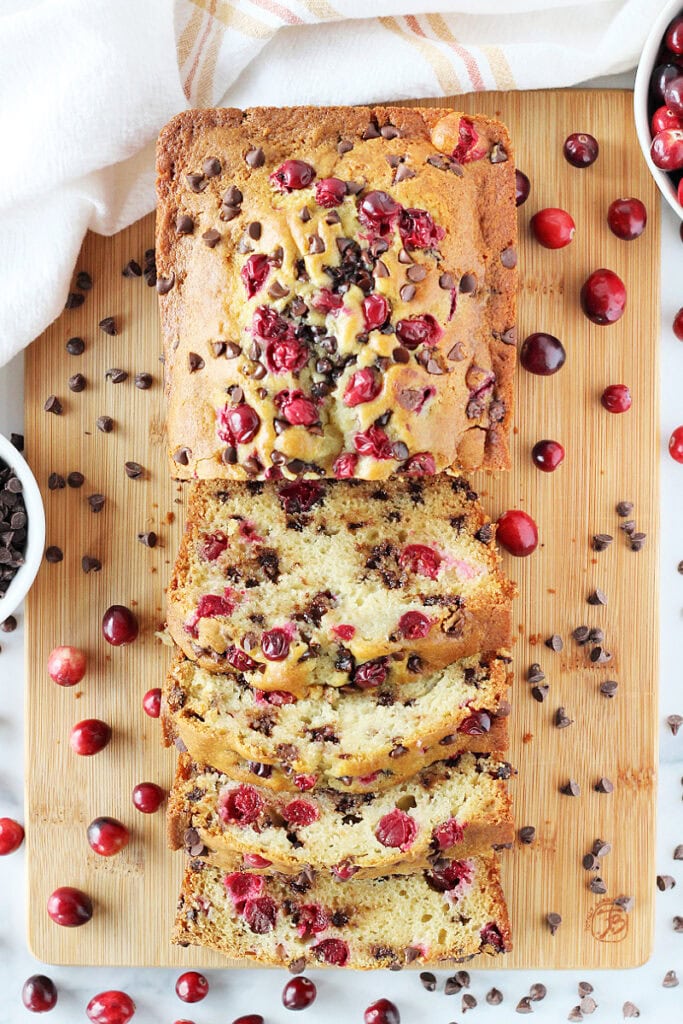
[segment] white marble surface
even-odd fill
[[[678,887],[658,895],[655,951],[648,965],[629,971],[558,972],[474,972],[470,991],[480,1004],[472,1012],[474,1021],[505,1023],[519,1019],[514,1008],[533,982],[543,982],[549,991],[545,1001],[533,1005],[537,1020],[561,1022],[578,1002],[577,985],[582,979],[592,982],[599,1007],[591,1019],[597,1022],[621,1022],[623,1001],[630,1000],[640,1008],[642,1020],[665,1024],[683,1021],[683,934],[673,932],[672,916],[683,913],[683,862],[673,862],[673,849],[683,841],[683,730],[674,738],[665,724],[666,716],[683,708],[680,680],[680,652],[683,641],[683,577],[676,569],[683,556],[683,532],[680,527],[683,498],[683,467],[670,460],[665,447],[671,430],[683,421],[683,346],[670,331],[674,314],[683,303],[681,272],[683,251],[678,222],[669,208],[663,210],[662,268],[661,569],[661,755],[657,872],[674,876]],[[24,856],[22,851],[0,860],[0,1024],[11,1024],[36,1019],[21,1006],[20,993],[24,979],[36,971],[50,974],[60,991],[58,1006],[47,1019],[53,1024],[72,1024],[85,1019],[84,1008],[93,994],[111,987],[126,990],[137,1003],[136,1024],[158,1024],[188,1019],[197,1024],[225,1024],[248,1012],[261,1012],[268,1024],[282,1024],[292,1018],[280,1003],[280,991],[288,976],[285,971],[267,973],[255,970],[208,972],[211,989],[203,1003],[188,1007],[174,996],[175,971],[158,969],[46,968],[32,958],[26,947],[24,905]],[[381,996],[391,998],[400,1008],[402,1024],[443,1024],[462,1020],[460,996],[426,993],[414,972],[362,974],[339,972],[309,972],[319,986],[318,1000],[302,1019],[308,1024],[351,1024],[362,1021],[364,1007]],[[23,631],[21,627],[11,634],[0,634],[0,815],[22,819]],[[0,432],[20,431],[22,422],[22,363],[17,360],[0,371]],[[484,995],[493,984],[505,994],[502,1006],[487,1006]],[[682,982],[679,988],[663,989],[662,980],[668,970],[676,970]],[[628,85],[624,78],[603,84]]]

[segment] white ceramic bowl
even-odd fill
[[[664,7],[655,21],[645,43],[638,66],[634,88],[634,114],[637,133],[642,152],[655,181],[661,193],[679,217],[683,218],[683,209],[677,199],[676,188],[667,173],[655,166],[650,157],[650,150],[652,139],[648,114],[648,98],[650,77],[656,63],[657,54],[669,24],[678,14],[683,13],[683,0],[671,0]]]
[[[40,568],[45,544],[45,517],[43,503],[37,483],[27,462],[8,439],[0,433],[0,460],[11,467],[22,483],[24,500],[28,521],[28,533],[26,549],[24,555],[25,561],[14,577],[4,598],[0,598],[0,623],[15,611],[29,590]]]

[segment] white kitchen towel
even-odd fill
[[[564,86],[634,67],[646,34],[665,0],[379,0],[36,0],[0,0],[0,308],[0,365],[36,337],[62,311],[81,242],[87,229],[111,235],[154,207],[154,141],[160,128],[173,114],[189,106],[245,105],[340,104],[443,95],[481,90]]]

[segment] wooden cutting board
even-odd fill
[[[653,927],[657,697],[657,640],[659,203],[633,132],[630,92],[561,91],[471,96],[450,101],[457,110],[493,112],[510,126],[519,165],[532,179],[531,197],[520,211],[519,335],[545,330],[562,338],[569,357],[563,370],[549,379],[518,372],[513,472],[475,481],[493,518],[509,507],[528,509],[539,523],[541,546],[529,560],[505,559],[521,590],[515,608],[515,674],[511,756],[520,773],[513,783],[517,826],[535,825],[537,840],[504,856],[504,880],[513,921],[515,949],[498,968],[625,967],[642,963],[650,953]],[[66,311],[28,351],[26,362],[26,429],[28,456],[45,498],[48,544],[63,548],[63,562],[43,565],[27,607],[27,829],[30,947],[40,960],[62,964],[219,965],[226,961],[205,951],[173,948],[169,941],[183,858],[166,850],[163,813],[145,817],[131,806],[131,789],[141,780],[170,785],[175,757],[160,747],[158,722],[142,713],[141,696],[161,683],[171,652],[154,636],[164,620],[164,589],[182,528],[184,492],[167,478],[156,294],[141,281],[122,278],[122,267],[154,244],[151,215],[112,239],[88,235],[77,267],[92,273],[94,285],[81,309]],[[579,309],[578,292],[587,274],[601,266],[613,268],[628,284],[628,308],[620,323],[603,329],[590,324]],[[68,930],[51,923],[45,911],[46,896],[58,885],[79,885],[95,899],[96,915],[86,927]],[[561,205],[576,218],[577,236],[566,250],[548,252],[529,238],[528,222],[535,209]],[[623,195],[639,196],[650,213],[645,235],[630,244],[617,240],[605,226],[608,203]],[[86,845],[86,825],[99,815],[114,815],[131,826],[133,837],[127,850],[112,859],[99,858]],[[59,643],[77,644],[88,652],[88,672],[80,685],[68,690],[52,684],[45,671],[48,652]],[[131,647],[113,650],[100,638],[101,613],[113,602],[132,606],[141,620],[141,638]],[[67,742],[71,725],[86,717],[102,717],[113,726],[114,738],[106,750],[92,758],[75,757]],[[562,142],[571,131],[590,131],[600,142],[600,159],[590,169],[574,170],[562,158]],[[594,666],[570,636],[582,624],[603,628],[613,661],[607,666]],[[565,444],[567,460],[555,474],[542,474],[530,463],[530,447],[545,436]],[[597,838],[611,842],[612,852],[600,860],[607,896],[592,895],[581,860]],[[628,383],[635,398],[630,413],[618,417],[604,412],[598,398],[608,383]],[[648,534],[644,550],[632,553],[614,510],[620,500],[633,501],[637,529]],[[541,664],[551,689],[544,704],[532,700],[525,672],[532,661]],[[86,477],[81,489],[47,490],[48,475],[77,471]],[[615,536],[611,547],[600,555],[591,550],[591,536],[601,531]],[[68,356],[64,343],[75,334],[87,342],[83,356]],[[64,404],[62,416],[46,414],[42,405],[52,393]],[[83,372],[88,386],[77,395],[68,391],[67,378]],[[620,683],[615,699],[601,697],[598,684],[609,678]],[[147,370],[155,377],[151,390],[137,390],[133,375]],[[608,596],[607,606],[594,608],[585,599],[596,586]],[[144,479],[129,479],[123,468],[129,459],[145,467]],[[160,537],[154,550],[141,545],[136,534],[153,529]],[[102,512],[91,512],[86,497],[96,491],[107,496]],[[553,938],[544,922],[549,911],[561,914],[563,923]],[[129,372],[127,381],[113,385],[104,372],[113,366]],[[559,731],[553,717],[561,705],[575,724]],[[101,559],[102,571],[83,574],[83,555]],[[94,424],[105,413],[116,421],[111,434],[101,433]],[[575,799],[558,792],[571,776],[581,785]],[[601,775],[615,783],[611,796],[592,789]],[[96,325],[114,315],[118,334],[108,337]],[[556,632],[565,646],[556,654],[542,642]],[[630,914],[611,902],[622,894],[634,898]]]

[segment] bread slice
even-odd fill
[[[380,680],[409,681],[475,652],[509,646],[511,635],[511,600],[516,588],[501,572],[493,527],[466,480],[460,477],[417,480],[404,477],[380,485],[366,482],[300,481],[295,483],[230,485],[215,481],[198,483],[191,491],[186,528],[168,591],[168,629],[185,654],[209,671],[239,673],[255,687],[300,693],[312,685],[372,687]]]
[[[479,953],[498,954],[511,949],[509,917],[501,888],[497,858],[493,856],[441,862],[426,872],[373,879],[353,879],[342,885],[325,875],[300,876],[228,874],[197,859],[188,861],[180,895],[173,941],[181,945],[198,945],[221,952],[241,965],[270,965],[287,967],[296,972],[310,966],[340,966],[358,969],[397,968],[413,963],[435,965],[446,960],[465,960]]]

